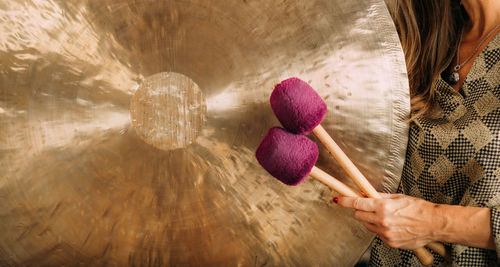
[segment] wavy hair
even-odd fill
[[[460,35],[460,30],[467,18],[467,14],[461,5],[459,0],[385,0],[397,29],[405,56],[410,90],[412,119],[427,115],[431,112],[434,105],[436,96],[435,87],[436,81],[443,72],[447,70],[455,57]]]

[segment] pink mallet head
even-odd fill
[[[276,85],[270,97],[270,101],[272,109],[281,124],[289,131],[296,134],[309,134],[314,128],[320,124],[326,114],[327,108],[326,104],[312,87],[307,83],[297,78],[289,78]]]
[[[288,185],[296,185],[302,182],[308,176],[316,162],[319,154],[317,145],[305,136],[295,134],[288,132],[282,128],[276,127],[272,127],[266,134],[256,152],[256,157],[261,166],[273,176],[282,182]]]

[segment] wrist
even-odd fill
[[[428,242],[441,241],[447,236],[446,232],[448,228],[448,219],[446,215],[443,210],[444,209],[443,205],[438,204],[427,201],[422,199],[418,199],[419,212],[416,214],[420,214],[423,223],[421,223],[423,233],[427,233],[423,236]]]
[[[481,207],[473,207],[439,204],[430,203],[433,205],[432,212],[432,227],[431,231],[433,240],[449,243],[455,243],[470,246],[488,249],[494,249],[495,247],[491,231],[490,214],[489,208]]]
[[[453,235],[452,232],[452,228],[451,221],[449,215],[449,208],[452,206],[440,204],[430,203],[432,206],[431,211],[432,209],[431,226],[432,224],[431,235],[433,241],[449,242],[449,237]]]

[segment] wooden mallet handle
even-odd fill
[[[380,198],[379,193],[375,189],[354,164],[330,136],[322,126],[319,125],[312,131],[315,135],[320,141],[327,149],[332,155],[339,164],[347,173],[356,184],[367,196],[371,197]]]
[[[436,242],[432,242],[426,245],[426,246],[441,256],[448,262],[452,262],[452,260],[451,256],[446,249],[442,243]]]
[[[350,188],[343,183],[338,180],[327,173],[320,169],[315,166],[314,165],[309,175],[315,179],[326,185],[343,196],[356,197],[362,197],[361,195]]]
[[[322,126],[318,125],[312,132],[328,150],[339,164],[347,173],[356,184],[368,197],[375,198],[381,198],[381,196],[359,170],[330,136]],[[418,249],[414,250],[414,252],[422,264],[426,266],[430,265],[435,260],[432,254],[423,247]],[[441,243],[436,243],[432,246],[441,248],[436,252],[446,251]],[[440,255],[446,258],[447,255],[441,255],[441,252]]]

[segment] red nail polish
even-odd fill
[[[333,202],[338,203],[338,197],[334,197],[333,200]]]

